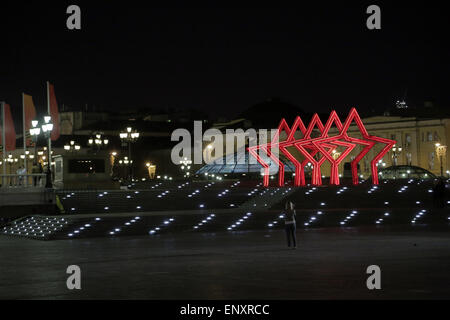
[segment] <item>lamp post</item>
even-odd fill
[[[120,133],[120,135],[119,135],[123,145],[128,145],[128,158],[131,159],[131,144],[135,142],[136,142],[140,135],[140,133],[130,127],[126,127],[126,131]],[[133,180],[132,165],[130,165],[128,171],[128,178],[131,182]]]
[[[47,147],[48,154],[46,178],[46,181],[45,188],[51,188],[53,187],[51,179],[51,165],[52,161],[51,152],[51,132],[53,129],[53,124],[51,121],[51,117],[47,115],[45,116],[44,117],[44,122],[41,127],[43,133],[45,137],[48,141],[48,149]]]
[[[440,160],[440,169],[441,177],[443,177],[443,158],[446,153],[447,147],[446,145],[441,145],[440,143],[436,143],[435,145],[436,149],[436,152]]]
[[[25,150],[25,154],[20,155],[20,159],[24,160],[24,162],[28,160],[29,159],[33,159],[36,157],[32,154],[29,153],[31,152],[27,150],[26,152]]]
[[[103,138],[102,135],[102,133],[94,133],[94,136],[89,139],[88,141],[88,145],[97,149],[97,150],[103,147],[103,146],[107,146],[109,144],[109,140],[107,138]]]
[[[125,166],[126,168],[126,178],[129,178],[128,174],[129,172],[129,167],[133,164],[133,160],[129,159],[129,157],[124,157],[123,159],[119,160],[119,165],[121,166]]]
[[[36,148],[38,137],[42,132],[47,140],[48,146],[47,145],[48,157],[47,162],[46,183],[45,188],[52,188],[51,173],[51,164],[52,160],[51,153],[51,133],[53,129],[53,124],[49,115],[45,115],[42,124],[39,128],[39,120],[32,120],[32,128],[30,129],[30,133],[35,144],[34,157],[36,157]]]
[[[36,152],[38,137],[39,136],[41,132],[41,128],[39,126],[39,121],[37,120],[32,120],[32,127],[30,130],[30,135],[32,136],[32,140],[34,144],[34,154],[36,158]]]
[[[397,166],[398,162],[398,157],[402,151],[402,147],[397,147],[395,144],[392,149],[394,164],[394,166]]]
[[[14,161],[13,156],[12,158],[12,154],[9,154],[7,159],[4,161],[7,161],[9,164],[9,173],[12,174],[12,168]],[[13,184],[12,183],[12,178],[9,178],[8,186],[9,185]],[[6,167],[6,162],[5,165]]]
[[[75,141],[71,140],[69,143],[69,144],[64,145],[64,150],[67,151],[74,153],[73,152],[79,151],[81,150],[81,146],[75,143]]]

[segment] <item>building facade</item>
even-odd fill
[[[448,159],[448,151],[444,153],[441,158],[438,154],[437,145],[444,146],[448,146],[450,139],[450,118],[442,119],[423,119],[411,117],[377,116],[363,119],[362,120],[369,134],[397,141],[397,143],[385,156],[380,164],[384,167],[399,165],[409,165],[421,167],[439,176],[441,175],[441,161],[442,159],[443,176],[449,176],[450,170]],[[366,178],[370,176],[370,160],[380,151],[383,145],[378,143],[360,163],[360,174]],[[354,137],[362,137],[356,125],[351,125],[348,131],[348,135]],[[349,161],[362,150],[362,146],[357,146],[349,156]],[[325,164],[322,172],[324,176],[329,176],[329,165]],[[339,172],[342,173],[342,167]]]

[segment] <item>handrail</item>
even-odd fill
[[[42,186],[44,179],[47,175],[44,173],[35,173],[27,174],[29,173],[23,174],[0,174],[0,182],[2,188],[15,187],[30,187],[28,188],[40,187]],[[31,177],[31,182],[30,180]]]
[[[38,176],[45,177],[46,175],[44,172],[43,174],[39,173],[40,174],[4,174],[6,175],[0,174],[0,178],[3,177],[24,177],[22,176],[33,177],[33,176],[40,177]]]

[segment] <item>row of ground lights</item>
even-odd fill
[[[27,236],[32,236],[44,238],[62,229],[68,222],[63,218],[38,218],[32,217],[25,220],[26,221],[13,222],[12,226],[3,228],[3,233],[5,234]]]
[[[340,194],[346,191],[347,191],[348,188],[347,187],[343,187],[339,189],[336,193],[336,194]]]
[[[286,215],[283,214],[279,215],[277,219],[272,221],[273,222],[269,222],[267,226],[270,228],[274,227],[274,226],[278,225],[279,221],[281,221],[286,217],[284,216]]]
[[[240,227],[245,221],[249,219],[252,214],[253,213],[248,212],[241,218],[236,221],[231,225],[227,228],[227,230],[232,231]]]
[[[356,210],[353,210],[352,213],[347,216],[346,217],[343,221],[340,222],[341,225],[345,225],[353,219],[358,213]]]
[[[318,220],[319,216],[323,214],[323,212],[321,211],[317,211],[316,215],[312,215],[309,219],[309,221],[304,223],[305,226],[308,226],[312,224]]]
[[[376,220],[375,223],[377,224],[381,224],[384,220],[385,219],[390,216],[390,213],[386,212],[385,212],[382,217]]]
[[[173,218],[169,218],[171,219],[164,220],[162,224],[157,227],[154,228],[149,231],[149,234],[152,235],[156,234],[164,228],[168,227],[171,223],[175,221],[175,219]]]
[[[192,228],[196,230],[212,221],[214,219],[215,215],[216,214],[211,214],[209,215],[204,219],[196,225],[192,227]]]
[[[427,212],[427,210],[423,209],[420,211],[419,211],[411,221],[412,224],[414,224],[424,216]]]
[[[113,230],[108,233],[111,235],[115,235],[121,232],[123,227],[124,228],[125,228],[130,226],[140,221],[141,218],[139,217],[135,217],[135,218],[128,221],[123,224],[125,225],[118,227],[114,228]]]
[[[68,237],[73,237],[79,235],[85,230],[91,227],[94,223],[99,221],[101,220],[100,218],[96,218],[94,221],[94,222],[84,224],[84,225],[74,230],[69,233],[68,232]]]

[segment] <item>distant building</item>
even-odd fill
[[[429,171],[435,175],[440,177],[440,159],[437,154],[436,144],[445,145],[450,144],[450,118],[426,118],[391,116],[375,116],[361,119],[369,134],[397,141],[395,147],[387,153],[377,166],[384,168],[403,165],[420,167]],[[378,142],[374,147],[359,163],[359,174],[364,178],[369,178],[371,174],[371,161],[385,145]],[[341,177],[345,177],[344,170],[349,164],[362,150],[363,146],[357,145],[340,165],[339,172]],[[216,124],[212,127],[219,128],[224,134],[226,129],[243,126],[245,119],[239,119],[226,123]],[[198,173],[214,173],[219,174],[223,171],[229,170],[230,166],[209,165],[202,168]],[[349,137],[362,138],[357,125],[351,125],[348,131]],[[330,177],[330,164],[326,161],[321,168],[321,172],[324,178]],[[447,154],[442,157],[444,175],[448,175],[450,166]],[[243,167],[242,172],[246,173],[257,172],[261,169],[257,166],[247,168]],[[292,155],[300,160],[304,159],[303,155],[295,149],[291,148]],[[342,147],[338,147],[333,155],[337,157],[344,151]],[[337,134],[336,128],[332,128],[329,133],[330,137]],[[280,135],[280,142],[287,138],[284,131]],[[234,157],[224,149],[223,157]],[[283,163],[290,168],[290,162],[282,159]],[[244,147],[244,145],[236,145],[234,151]],[[296,138],[301,138],[301,134],[297,131]],[[318,131],[312,135],[320,135]],[[228,172],[236,173],[236,169]]]
[[[398,141],[394,149],[388,152],[380,164],[384,167],[398,165],[408,165],[417,166],[426,169],[438,176],[440,175],[440,160],[436,152],[436,143],[443,145],[448,145],[450,141],[450,118],[436,119],[424,119],[413,117],[383,116],[376,116],[362,119],[363,122],[369,134]],[[360,163],[361,174],[366,178],[370,176],[370,161],[366,160],[374,157],[379,151],[382,144],[378,144]],[[356,125],[352,125],[348,131],[349,136],[357,137],[361,137],[359,130]],[[443,156],[443,170],[445,174],[450,168],[447,154]],[[350,158],[358,153],[363,147],[357,146],[350,154]],[[330,167],[324,164],[323,174],[328,176]]]

